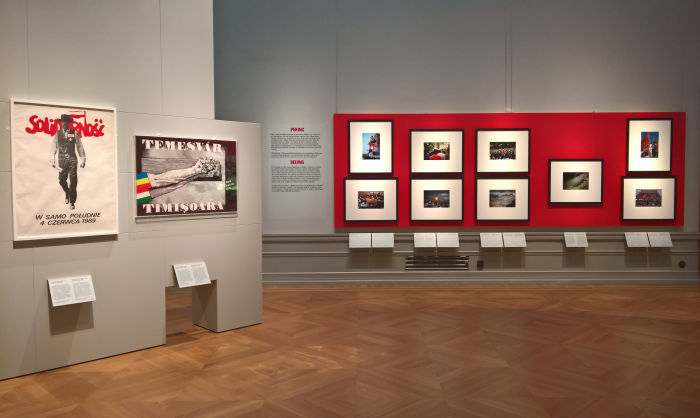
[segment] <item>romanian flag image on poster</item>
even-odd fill
[[[217,213],[226,214],[237,213],[236,140],[217,140],[182,138],[172,138],[137,136],[136,142],[137,202],[136,217],[171,216],[186,216]]]
[[[137,204],[140,204],[150,202],[152,199],[149,190],[151,187],[149,179],[147,173],[143,172],[136,175],[136,194]]]

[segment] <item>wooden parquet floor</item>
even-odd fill
[[[700,417],[700,286],[545,285],[487,286],[280,287],[264,289],[264,324],[218,334],[189,325],[189,293],[174,292],[169,296],[168,339],[164,346],[0,382],[0,416],[174,417],[179,416],[238,417]]]

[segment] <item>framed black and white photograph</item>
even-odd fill
[[[601,204],[603,193],[603,159],[590,160],[576,159],[549,159],[549,198],[548,200],[550,204]]]
[[[393,120],[351,120],[348,122],[349,154],[349,174],[360,174],[364,173],[375,174],[389,174],[393,172]]]
[[[675,220],[676,216],[675,204],[676,184],[676,177],[622,177],[622,205],[621,218],[623,221],[636,220]]]
[[[463,179],[412,179],[410,186],[410,221],[463,221]]]
[[[427,174],[448,173],[463,173],[463,146],[464,130],[433,130],[413,129],[409,130],[410,142],[410,170],[412,174],[419,173]]]
[[[236,215],[238,206],[237,158],[237,142],[232,140],[193,138],[179,138],[137,135],[135,139],[135,189],[134,202],[136,206],[136,219],[159,217],[182,217],[198,215]]]
[[[476,183],[476,192],[475,207],[476,221],[529,221],[529,178],[507,178],[499,177],[497,178],[477,178]]]
[[[358,179],[344,178],[344,219],[346,222],[361,221],[395,221],[398,219],[397,204],[398,190],[397,186],[398,178],[368,178]]]
[[[627,119],[627,172],[660,172],[671,173],[672,137],[672,119]]]
[[[476,129],[476,173],[528,173],[530,162],[530,129]]]

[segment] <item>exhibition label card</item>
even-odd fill
[[[513,233],[503,233],[503,241],[505,247],[514,248],[523,248],[527,246],[526,241],[525,233],[521,232],[517,232]]]
[[[649,242],[648,237],[646,232],[626,232],[625,235],[627,247],[632,247],[630,248],[639,247],[644,248],[649,246]]]
[[[438,248],[459,248],[459,237],[458,233],[436,233],[437,243]]]
[[[564,234],[566,247],[573,247],[575,248],[588,247],[587,236],[585,232],[565,232]]]
[[[503,233],[480,233],[480,239],[481,247],[488,248],[503,248]]]
[[[181,288],[207,284],[210,284],[211,282],[205,262],[195,262],[197,263],[175,264],[173,266],[180,289]]]
[[[435,248],[437,244],[436,241],[436,233],[414,233],[414,248]]]
[[[91,275],[52,279],[48,279],[48,284],[53,307],[86,302],[95,301],[96,299]]]
[[[394,248],[394,233],[372,233],[371,235],[372,247],[377,248]]]
[[[673,245],[670,234],[669,232],[648,232],[648,239],[651,247],[673,247]]]
[[[372,245],[372,235],[369,233],[349,233],[349,248],[370,248]]]

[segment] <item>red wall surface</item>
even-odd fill
[[[481,114],[334,114],[334,186],[335,228],[387,227],[392,228],[419,227],[585,227],[651,225],[664,225],[683,226],[684,212],[685,112],[637,112],[633,113],[503,113]],[[497,221],[475,222],[475,129],[530,129],[530,221],[507,222]],[[409,157],[409,129],[464,129],[463,182],[464,207],[463,222],[410,222],[409,215],[410,162]],[[343,182],[348,176],[348,123],[349,119],[393,119],[393,174],[352,175],[352,178],[375,177],[398,177],[398,222],[344,222],[344,209]],[[603,203],[598,205],[549,205],[548,200],[548,159],[603,159]],[[672,173],[626,173],[627,118],[672,118]],[[644,177],[658,175],[676,176],[676,219],[672,221],[621,221],[621,176]],[[414,175],[413,178],[441,178],[439,175]],[[501,175],[505,177],[517,177],[514,175]],[[444,177],[459,178],[453,175]]]

